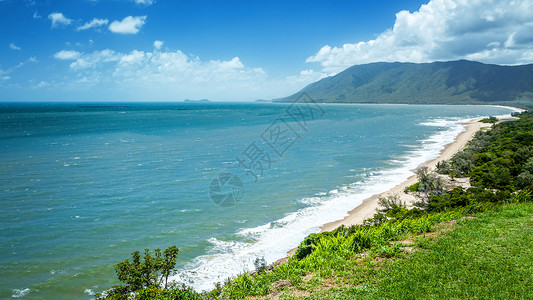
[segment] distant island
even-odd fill
[[[260,103],[272,103],[272,100],[258,99],[253,102]]]
[[[206,99],[194,100],[190,99],[186,99],[182,102],[189,102],[198,103],[202,103],[211,102],[210,100]]]
[[[419,104],[496,104],[520,106],[533,106],[533,64],[512,66],[504,66],[487,64],[464,60],[457,61],[424,63],[373,63],[353,66],[334,76],[325,78],[307,86],[297,93],[287,97],[272,100],[276,102],[293,102],[301,92],[306,92],[318,102],[329,103],[396,103]]]

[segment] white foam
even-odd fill
[[[92,296],[96,295],[95,294],[95,292],[93,290],[89,289],[85,289],[84,292],[89,295]]]
[[[237,233],[248,240],[253,240],[253,243],[234,241],[222,241],[215,238],[208,239],[213,246],[209,254],[198,257],[175,275],[171,279],[186,284],[198,291],[211,290],[215,283],[223,281],[242,272],[254,269],[254,260],[259,257],[263,257],[269,264],[286,256],[286,252],[295,247],[310,233],[319,232],[320,226],[326,223],[344,218],[348,211],[361,204],[363,200],[373,195],[390,189],[406,180],[413,174],[412,170],[425,162],[437,157],[447,144],[451,143],[459,133],[465,130],[465,126],[458,123],[459,119],[437,119],[418,124],[422,126],[441,126],[447,128],[424,140],[418,142],[419,146],[409,151],[403,156],[394,160],[389,166],[379,170],[373,170],[364,175],[364,179],[353,183],[347,186],[332,190],[327,193],[318,193],[315,197],[305,198],[300,201],[310,206],[289,214],[283,218],[257,227],[244,229]]]
[[[26,296],[30,291],[30,288],[26,288],[24,289],[13,289],[13,292],[12,297],[14,298],[18,298]]]

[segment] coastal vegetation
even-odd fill
[[[123,299],[128,296],[138,299],[274,299],[362,299],[477,298],[500,298],[530,299],[533,295],[531,291],[533,267],[533,165],[533,113],[522,113],[517,121],[493,124],[491,129],[479,131],[467,147],[448,161],[439,162],[436,173],[421,167],[416,171],[419,182],[405,190],[409,193],[414,193],[420,201],[410,208],[395,195],[379,199],[380,208],[372,218],[359,225],[348,227],[342,226],[330,232],[311,234],[303,240],[294,255],[284,262],[265,267],[258,259],[258,271],[246,272],[219,285],[212,291],[199,294],[185,287],[166,286],[156,274],[165,275],[170,264],[175,264],[175,260],[168,260],[163,269],[156,269],[147,250],[142,264],[138,252],[134,255],[133,264],[126,261],[116,266],[119,279],[129,284],[117,294],[109,293],[106,298]],[[468,176],[472,185],[468,188],[452,185],[455,179]],[[451,185],[444,184],[443,176],[450,179]]]

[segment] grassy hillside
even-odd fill
[[[464,150],[456,154],[451,160],[438,163],[438,172],[451,178],[469,177],[471,185],[468,189],[443,185],[442,178],[422,168],[416,172],[420,181],[406,190],[416,194],[419,200],[416,207],[409,209],[393,197],[380,199],[382,209],[361,225],[337,228],[335,231],[309,235],[300,245],[293,256],[283,263],[265,268],[259,264],[257,272],[248,272],[228,280],[209,293],[199,294],[185,287],[171,287],[164,289],[155,282],[161,273],[153,272],[153,259],[149,256],[141,263],[134,264],[122,279],[127,285],[117,286],[107,295],[107,299],[352,299],[471,299],[533,299],[533,293],[533,198],[533,113],[523,113],[517,121],[495,124],[489,131],[480,131]],[[117,274],[124,275],[119,266],[132,266],[128,263],[118,264]]]
[[[533,244],[533,202],[509,205],[471,217],[442,223],[435,227],[435,231],[425,234],[410,236],[395,245],[400,245],[393,251],[384,251],[379,249],[360,255],[349,255],[335,259],[329,259],[318,268],[311,269],[299,280],[287,281],[282,288],[279,283],[274,283],[269,293],[256,299],[271,299],[275,297],[282,299],[474,299],[532,299],[533,252],[530,248]]]
[[[283,102],[290,102],[296,99],[301,92],[306,92],[318,102],[363,103],[411,103],[468,104],[496,103],[500,104],[511,103],[533,103],[533,65],[509,66],[490,65],[464,60],[459,61],[424,63],[420,64],[410,63],[376,63],[354,66],[332,77],[325,78],[306,87],[299,92],[288,97],[275,100]]]

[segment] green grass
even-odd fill
[[[380,287],[368,295],[372,298],[423,298],[430,299],[439,298],[443,299],[458,298],[503,299],[507,298],[518,299],[531,299],[533,295],[533,207],[530,203],[511,206],[496,212],[490,212],[483,214],[478,218],[459,222],[456,229],[448,233],[426,251],[420,251],[407,260],[390,265],[380,275],[376,285]]]
[[[289,287],[284,287],[280,299],[474,299],[533,299],[533,203],[509,204],[501,208],[483,213],[472,219],[459,219],[453,230],[441,232],[439,236],[419,236],[411,240],[415,251],[410,254],[398,249],[399,243],[374,248],[367,257],[357,259],[357,255],[348,255],[343,258],[325,257],[322,262],[322,269],[309,270],[307,277]],[[269,299],[272,295],[266,295],[265,299]]]
[[[291,259],[288,263],[277,266],[271,271],[253,276],[248,273],[243,274],[227,282],[219,289],[212,292],[216,298],[227,299],[242,299],[248,296],[271,296],[271,292],[279,290],[298,291],[298,293],[311,294],[326,284],[332,286],[354,286],[364,282],[365,276],[375,272],[372,257],[394,258],[402,256],[402,246],[394,242],[413,234],[421,234],[429,232],[434,229],[435,224],[463,216],[462,211],[452,211],[397,221],[390,220],[378,226],[345,228],[337,229],[333,234],[322,234],[316,241],[312,252],[301,260]],[[277,284],[281,281],[290,282],[278,288]]]

